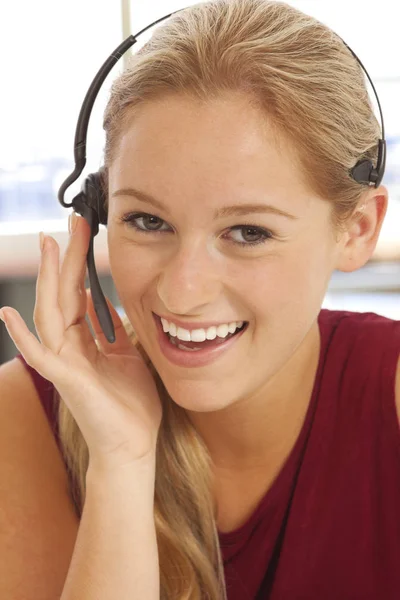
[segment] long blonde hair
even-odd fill
[[[140,103],[172,94],[183,94],[207,103],[221,94],[240,91],[259,107],[280,134],[293,143],[306,181],[313,191],[332,205],[331,220],[334,229],[340,229],[354,212],[365,188],[350,178],[348,170],[365,157],[376,163],[380,127],[374,115],[361,68],[339,37],[326,26],[285,3],[263,0],[212,0],[191,7],[174,15],[155,30],[150,40],[131,57],[128,67],[114,82],[104,116],[106,139],[104,158],[105,188],[108,168],[117,152],[121,134]],[[128,319],[123,317],[126,330],[152,371],[163,403],[163,417],[158,440],[154,511],[159,552],[161,600],[219,600],[226,597],[223,566],[216,525],[216,508],[211,489],[211,458],[204,443],[191,424],[184,409],[175,404],[137,338]],[[61,445],[69,473],[71,494],[78,516],[81,515],[85,497],[85,476],[88,464],[88,450],[84,439],[72,415],[61,398],[59,402],[59,425]]]

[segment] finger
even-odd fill
[[[36,285],[36,300],[34,309],[33,318],[39,338],[44,345],[52,350],[57,354],[57,349],[61,347],[64,336],[64,319],[59,307],[58,302],[59,268],[59,247],[56,241],[50,236],[46,236],[45,241],[45,247],[41,258]]]
[[[94,307],[90,289],[87,289],[87,313],[93,330],[100,348],[104,354],[125,354],[133,351],[133,345],[124,327],[121,319],[118,313],[107,297],[106,299],[107,305],[110,311],[115,332],[115,343],[109,343],[102,330]]]
[[[58,300],[61,311],[64,317],[65,325],[66,330],[72,325],[80,322],[85,318],[87,307],[87,299],[85,291],[86,260],[90,238],[90,228],[85,219],[77,215],[76,230],[70,234],[69,241],[63,260],[60,275]]]
[[[10,307],[2,308],[5,325],[10,336],[19,352],[22,354],[27,364],[33,368],[44,378],[53,381],[56,372],[59,380],[63,377],[62,370],[62,364],[52,352],[38,341],[35,335],[31,332],[18,312],[14,309]]]

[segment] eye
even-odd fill
[[[231,231],[236,231],[245,232],[244,238],[245,240],[247,236],[250,237],[250,241],[245,242],[235,241],[235,243],[241,246],[254,246],[266,243],[267,239],[274,239],[273,234],[267,229],[252,225],[248,225],[242,224],[231,228]],[[254,236],[259,239],[254,240]]]
[[[157,216],[145,213],[127,213],[120,218],[120,222],[127,223],[129,227],[140,233],[147,234],[159,234],[167,232],[159,228],[160,224],[165,222]],[[267,240],[276,238],[271,231],[261,227],[250,224],[242,224],[229,228],[234,232],[239,231],[245,233],[242,236],[245,241],[233,241],[234,244],[243,247],[253,247],[258,245],[265,244]],[[142,226],[139,226],[139,221],[142,221]],[[249,236],[250,240],[246,241]]]
[[[163,220],[151,214],[143,213],[128,213],[120,218],[122,222],[129,223],[129,227],[131,227],[136,230],[140,232],[147,233],[156,233],[160,230],[157,227],[161,221]],[[138,220],[142,220],[145,224],[145,227],[139,227],[137,223]],[[145,228],[150,224],[150,229]],[[152,228],[155,224],[156,228],[153,229]],[[154,223],[154,221],[158,221],[158,223]]]

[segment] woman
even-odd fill
[[[35,322],[41,344],[30,334],[18,313],[7,307],[3,316],[23,363],[36,380],[44,404],[46,379],[55,384],[58,419],[53,423],[70,479],[70,489],[80,526],[61,600],[73,599],[84,589],[86,598],[241,599],[391,599],[399,596],[400,463],[398,431],[400,323],[376,314],[320,310],[333,270],[352,272],[366,264],[375,249],[387,208],[388,190],[361,185],[351,177],[351,168],[364,157],[375,163],[380,130],[369,100],[361,68],[340,38],[320,22],[285,4],[263,0],[214,0],[178,13],[159,28],[113,84],[104,119],[106,138],[104,165],[110,269],[124,312],[123,326],[109,303],[117,333],[116,344],[108,344],[100,330],[90,297],[84,290],[85,261],[90,233],[86,220],[77,218],[59,276],[57,243],[48,235],[38,277]],[[95,342],[84,319],[87,311],[96,335]]]

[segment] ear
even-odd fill
[[[377,188],[366,191],[360,199],[360,206],[350,220],[348,227],[338,243],[339,250],[334,268],[343,272],[351,272],[360,268],[366,264],[372,255],[376,247],[384,219],[387,211],[388,199],[388,191],[386,187],[382,185]]]

